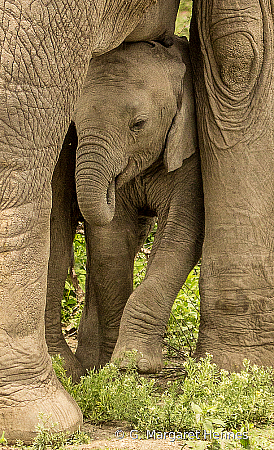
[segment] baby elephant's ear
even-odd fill
[[[190,70],[186,70],[184,77],[181,84],[181,92],[178,101],[178,109],[176,115],[173,120],[172,124],[167,136],[164,157],[165,164],[169,172],[177,169],[182,166],[184,160],[192,155],[196,150],[198,146],[197,141],[196,118],[192,80]]]

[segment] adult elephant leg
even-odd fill
[[[87,246],[87,269],[85,303],[78,332],[78,344],[76,356],[85,369],[102,366],[109,362],[118,337],[120,321],[126,303],[133,289],[133,268],[134,258],[149,233],[154,222],[154,218],[140,216],[136,207],[132,205],[134,199],[128,199],[128,187],[126,186],[118,191],[116,195],[116,208],[114,218],[110,224],[102,227],[86,225],[85,229]]]
[[[81,422],[81,412],[77,405],[59,383],[53,370],[45,341],[45,327],[44,318],[49,250],[49,244],[51,197],[51,175],[53,171],[53,161],[48,157],[50,148],[45,148],[43,155],[45,159],[42,168],[40,159],[35,157],[36,149],[33,148],[28,157],[22,158],[20,153],[15,159],[14,152],[2,144],[2,158],[0,234],[1,244],[0,263],[1,267],[0,328],[0,426],[9,442],[19,439],[29,442],[34,436],[39,413],[51,414],[52,421],[59,423],[60,429],[71,431],[77,429]]]
[[[44,318],[46,295],[46,280],[49,251],[49,228],[51,201],[51,179],[58,152],[56,142],[61,142],[78,93],[81,88],[89,60],[93,52],[102,53],[119,45],[138,23],[142,13],[152,2],[148,0],[129,2],[82,2],[74,7],[65,2],[59,2],[53,8],[51,3],[22,1],[11,8],[6,3],[1,7],[2,21],[1,59],[0,118],[1,135],[0,144],[1,188],[1,225],[0,232],[1,244],[0,263],[1,267],[0,332],[0,422],[8,438],[30,440],[34,433],[38,412],[52,413],[52,419],[64,430],[74,430],[82,420],[80,410],[58,383],[51,366],[46,346]]]
[[[73,381],[77,381],[84,373],[83,369],[67,344],[63,335],[61,325],[61,300],[63,296],[64,287],[72,254],[72,246],[80,214],[77,202],[75,184],[75,157],[77,145],[77,137],[75,127],[71,124],[68,131],[60,154],[59,159],[54,171],[52,182],[52,205],[50,225],[50,255],[48,268],[47,291],[47,298],[45,319],[46,333],[46,341],[50,355],[55,355],[60,354],[64,359],[66,371],[68,376],[72,376]]]
[[[147,269],[146,277],[131,295],[125,307],[121,322],[118,340],[113,353],[112,360],[122,359],[121,367],[126,367],[128,362],[124,352],[138,350],[137,361],[137,367],[141,373],[155,373],[163,367],[162,348],[164,332],[169,318],[172,306],[178,292],[185,281],[189,273],[198,261],[201,255],[204,221],[202,188],[198,158],[196,154],[184,162],[183,166],[175,172],[167,173],[164,168],[164,175],[158,172],[154,186],[147,186],[146,192],[154,191],[154,201],[160,200],[158,215],[158,227]],[[168,186],[174,187],[174,191],[170,192]],[[167,198],[172,197],[169,206]]]
[[[274,365],[274,316],[273,241],[274,237],[273,196],[274,150],[273,141],[273,22],[271,8],[273,4],[264,0],[245,1],[195,0],[191,35],[192,54],[194,68],[203,180],[204,185],[206,226],[201,275],[201,319],[197,352],[197,357],[210,352],[219,366],[230,370],[239,369],[244,358],[248,358],[253,364]]]

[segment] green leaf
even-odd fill
[[[203,426],[206,431],[213,431],[213,425],[211,421],[212,420],[206,419],[203,422]]]
[[[197,414],[202,414],[202,410],[199,405],[195,404],[196,403],[191,402],[191,407],[194,413]]]
[[[71,297],[66,301],[67,306],[68,305],[76,305],[77,303],[76,299],[75,299]]]
[[[217,425],[222,425],[220,426],[224,427],[226,426],[225,422],[219,419],[212,419],[214,418],[211,419],[212,423],[213,423]]]
[[[251,449],[250,441],[249,438],[245,439],[242,438],[241,440],[240,438],[240,442],[243,448],[247,449]]]

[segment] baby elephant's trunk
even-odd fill
[[[115,177],[113,167],[113,157],[110,158],[109,151],[105,151],[103,145],[86,143],[84,138],[79,141],[76,158],[76,187],[79,206],[85,220],[92,225],[97,225],[102,226],[108,224],[113,218],[115,211]]]

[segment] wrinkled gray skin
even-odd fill
[[[175,22],[180,1],[181,0],[158,0],[156,4],[151,7],[146,11],[138,25],[126,38],[125,41],[132,42],[147,40],[155,40],[155,37],[165,45],[167,46],[172,43],[172,39],[175,29]]]
[[[77,357],[85,369],[108,362],[112,354],[112,361],[122,358],[121,367],[126,367],[128,362],[124,355],[125,351],[137,350],[137,366],[140,373],[154,373],[162,369],[162,340],[174,300],[188,274],[200,258],[203,238],[203,201],[199,159],[197,152],[183,162],[182,166],[174,172],[168,172],[161,158],[151,168],[120,189],[116,215],[109,226],[98,229],[87,227],[89,245],[92,249],[88,277],[89,288],[93,294],[88,299],[82,315],[78,336]],[[149,261],[145,280],[132,292],[132,285],[134,257],[139,249],[140,239],[149,228],[148,214],[158,217],[158,227]],[[90,327],[94,317],[94,310],[98,312],[99,358],[95,360],[94,349],[94,340]],[[118,247],[110,252],[109,250],[114,234]],[[119,268],[119,276],[114,276]]]
[[[50,414],[53,422],[58,422],[61,430],[74,431],[82,421],[81,412],[75,403],[58,382],[52,368],[44,337],[44,315],[46,299],[47,275],[50,241],[51,179],[71,116],[85,77],[92,54],[101,54],[116,47],[136,28],[142,17],[143,12],[149,7],[155,8],[153,0],[82,0],[78,2],[58,0],[54,2],[20,0],[16,3],[5,2],[1,6],[1,97],[0,108],[1,214],[0,233],[1,243],[0,264],[1,268],[0,329],[0,425],[10,442],[19,439],[29,442],[34,435],[39,413]],[[161,38],[170,24],[163,23],[160,37],[157,23],[151,22],[149,38],[155,27],[155,39]],[[174,2],[167,2],[168,9]]]
[[[273,176],[274,172],[274,131],[273,20],[273,0],[248,1],[194,0],[194,12],[191,33],[191,53],[194,68],[202,170],[205,200],[205,238],[200,282],[201,302],[201,321],[196,355],[201,356],[208,352],[213,354],[214,360],[222,368],[232,370],[241,368],[243,357],[259,365],[274,365],[274,299],[273,295],[274,281],[274,253],[273,248],[274,226]]]
[[[77,217],[68,203],[75,205],[73,170],[66,162],[76,149],[77,141],[72,124],[54,175],[53,192],[52,228],[52,269],[49,273],[49,292],[47,302],[46,336],[50,353],[60,353],[65,358],[67,371],[75,378],[82,374],[78,362],[86,370],[109,362],[119,334],[114,357],[122,357],[126,350],[138,349],[138,367],[141,372],[156,372],[162,368],[162,338],[174,299],[190,271],[197,262],[201,254],[203,231],[203,198],[198,153],[191,155],[196,147],[196,128],[188,45],[185,39],[174,38],[174,45],[168,48],[153,42],[125,44],[109,53],[91,61],[83,92],[77,104],[75,116],[78,140],[76,171],[77,191],[82,213],[90,222],[86,225],[87,257],[86,301],[78,333],[78,346],[75,360],[62,335],[57,311],[61,304],[55,302],[54,289],[59,284],[61,295],[71,250],[71,242],[76,224],[71,221]],[[157,215],[158,227],[145,281],[132,293],[132,286],[134,257],[147,236]],[[109,216],[106,203],[106,194],[113,179],[119,188],[111,201],[115,212],[113,220],[104,226],[95,225],[105,220],[103,213]],[[71,232],[67,232],[67,250],[60,238],[72,222]],[[63,261],[67,263],[60,274]],[[53,236],[58,222],[59,228]]]

